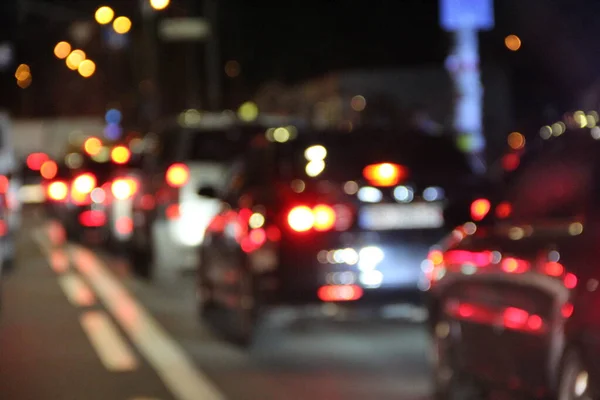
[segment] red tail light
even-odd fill
[[[354,285],[330,285],[320,287],[318,291],[318,296],[321,301],[328,302],[353,301],[360,299],[363,295],[363,290],[360,286]]]
[[[106,218],[105,214],[101,211],[93,210],[83,211],[79,216],[79,220],[82,225],[88,227],[97,227],[102,226],[106,223]]]
[[[6,194],[8,191],[9,185],[9,181],[7,177],[3,175],[0,175],[0,194]]]
[[[168,169],[166,173],[166,180],[169,185],[173,187],[178,188],[183,186],[188,183],[189,179],[189,168],[185,164],[178,163],[171,165]]]
[[[508,257],[510,258],[505,258],[502,262],[501,266],[504,272],[511,273],[523,273],[528,271],[530,266],[528,262],[524,260]]]
[[[375,186],[387,187],[396,185],[408,176],[408,172],[406,168],[397,164],[387,163],[382,163],[378,164],[373,164],[364,168],[363,173],[364,178],[371,184]]]
[[[318,205],[313,208],[306,206],[298,206],[294,208],[288,213],[287,220],[289,226],[296,232],[306,232],[312,229],[322,232],[330,230],[334,228],[336,223],[337,218],[335,210],[331,207],[327,205]]]
[[[137,183],[135,180],[127,178],[128,179],[118,179],[113,182],[111,187],[111,191],[114,197],[119,200],[123,200],[127,199],[131,197],[136,193],[137,189]]]
[[[501,202],[496,208],[496,216],[501,219],[503,219],[507,218],[511,215],[512,211],[512,207],[510,203],[506,202]]]
[[[56,182],[52,182],[48,187],[47,191],[48,197],[52,200],[56,201],[60,201],[65,200],[68,194],[68,188],[65,182],[58,181]]]
[[[89,173],[85,173],[77,177],[73,182],[73,189],[77,192],[81,194],[89,194],[96,187],[97,181],[94,175]]]
[[[314,221],[314,229],[318,231],[326,231],[331,230],[335,226],[336,218],[336,214],[334,210],[330,207],[326,205],[318,205],[313,209]]]
[[[471,205],[471,218],[475,221],[481,221],[489,213],[491,206],[490,201],[486,199],[476,199]]]

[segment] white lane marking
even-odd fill
[[[59,283],[64,292],[71,304],[80,307],[88,307],[94,304],[96,300],[93,292],[84,282],[80,277],[74,274],[67,274],[59,276]]]
[[[154,319],[127,291],[113,276],[99,259],[95,257],[93,253],[78,246],[72,246],[71,250],[72,258],[76,267],[88,280],[103,303],[116,319],[163,381],[165,385],[178,400],[221,400],[225,398],[208,378],[200,371],[196,367],[183,350]]]
[[[136,370],[138,364],[137,360],[132,351],[127,344],[118,331],[116,327],[105,313],[100,311],[90,311],[83,314],[80,319],[81,324],[89,339],[96,351],[104,366],[110,371],[119,372]]]

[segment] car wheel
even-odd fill
[[[197,277],[197,282],[196,293],[198,313],[201,319],[206,319],[211,311],[215,309],[215,305],[212,288],[208,278],[210,266],[209,262],[206,257],[205,250],[200,249],[199,254],[199,263]]]
[[[591,400],[593,396],[589,393],[588,380],[588,373],[580,357],[576,351],[569,351],[564,358],[559,379],[558,400]]]
[[[440,321],[435,326],[432,342],[431,353],[433,368],[434,398],[437,400],[472,400],[486,398],[485,391],[461,370],[458,360],[457,352],[453,342],[455,330],[460,328],[448,321]]]
[[[130,258],[135,273],[140,277],[148,279],[152,278],[153,269],[156,258],[156,252],[153,239],[152,241],[152,231],[151,227],[143,226],[137,234],[143,236],[142,240],[138,239],[133,241]]]
[[[253,341],[258,321],[258,307],[256,295],[254,278],[251,272],[244,268],[240,273],[240,277],[238,281],[238,296],[239,300],[236,308],[234,312],[235,335],[238,343],[246,348],[251,345]]]

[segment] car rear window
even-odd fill
[[[335,181],[361,180],[365,166],[377,163],[395,163],[408,168],[410,181],[433,185],[471,175],[471,169],[465,155],[456,148],[452,137],[424,137],[418,133],[400,136],[394,132],[373,133],[364,132],[353,134],[340,134],[329,136],[322,135],[311,139],[302,138],[281,147],[279,155],[280,168],[283,176],[296,179],[310,178],[310,169],[306,151],[315,146],[321,146],[326,149],[325,166],[322,172],[313,178]]]

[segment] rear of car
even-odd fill
[[[584,304],[576,300],[581,297],[580,281],[586,277],[598,276],[593,260],[597,259],[598,209],[598,145],[587,132],[572,131],[567,138],[553,138],[539,155],[523,159],[521,171],[513,177],[503,198],[474,204],[472,208],[474,220],[456,229],[430,253],[422,267],[427,277],[437,390],[446,396],[451,389],[475,381],[482,387],[520,391],[532,396],[545,396],[556,392],[565,352],[580,339],[582,325],[570,319],[580,303],[581,315],[586,313]],[[566,328],[573,323],[572,333]]]
[[[98,244],[104,242],[107,237],[107,215],[106,202],[107,194],[110,190],[110,178],[112,166],[110,164],[97,162],[86,156],[81,154],[81,164],[76,168],[60,167],[56,177],[46,183],[48,196],[51,206],[58,217],[64,224],[68,235],[73,238],[82,238]]]
[[[208,185],[220,188],[223,184],[225,174],[234,158],[244,151],[250,137],[249,132],[256,133],[265,128],[238,127],[234,123],[215,126],[209,125],[203,127],[187,128],[179,126],[166,130],[159,135],[150,146],[156,148],[147,157],[138,193],[138,197],[134,204],[134,230],[132,240],[132,248],[137,264],[145,263],[146,267],[159,266],[162,270],[171,272],[186,269],[192,269],[196,266],[198,246],[203,242],[205,229],[220,209],[220,201],[198,196],[197,191],[199,187]]]
[[[280,231],[280,240],[271,249],[277,264],[274,274],[277,284],[272,296],[275,302],[292,303],[347,302],[386,304],[401,302],[420,303],[420,263],[432,245],[450,230],[443,215],[448,204],[463,197],[470,199],[477,186],[466,159],[454,146],[451,138],[432,138],[419,135],[399,137],[392,132],[357,131],[350,134],[328,133],[312,138],[301,138],[275,147],[275,165],[266,168],[265,175],[269,176],[271,170],[276,171],[273,177],[276,189],[276,199],[272,206],[265,206],[265,215],[255,211],[249,218],[266,221],[265,226],[249,232],[249,240],[269,237],[269,222]],[[262,229],[267,229],[264,235],[258,234]]]

